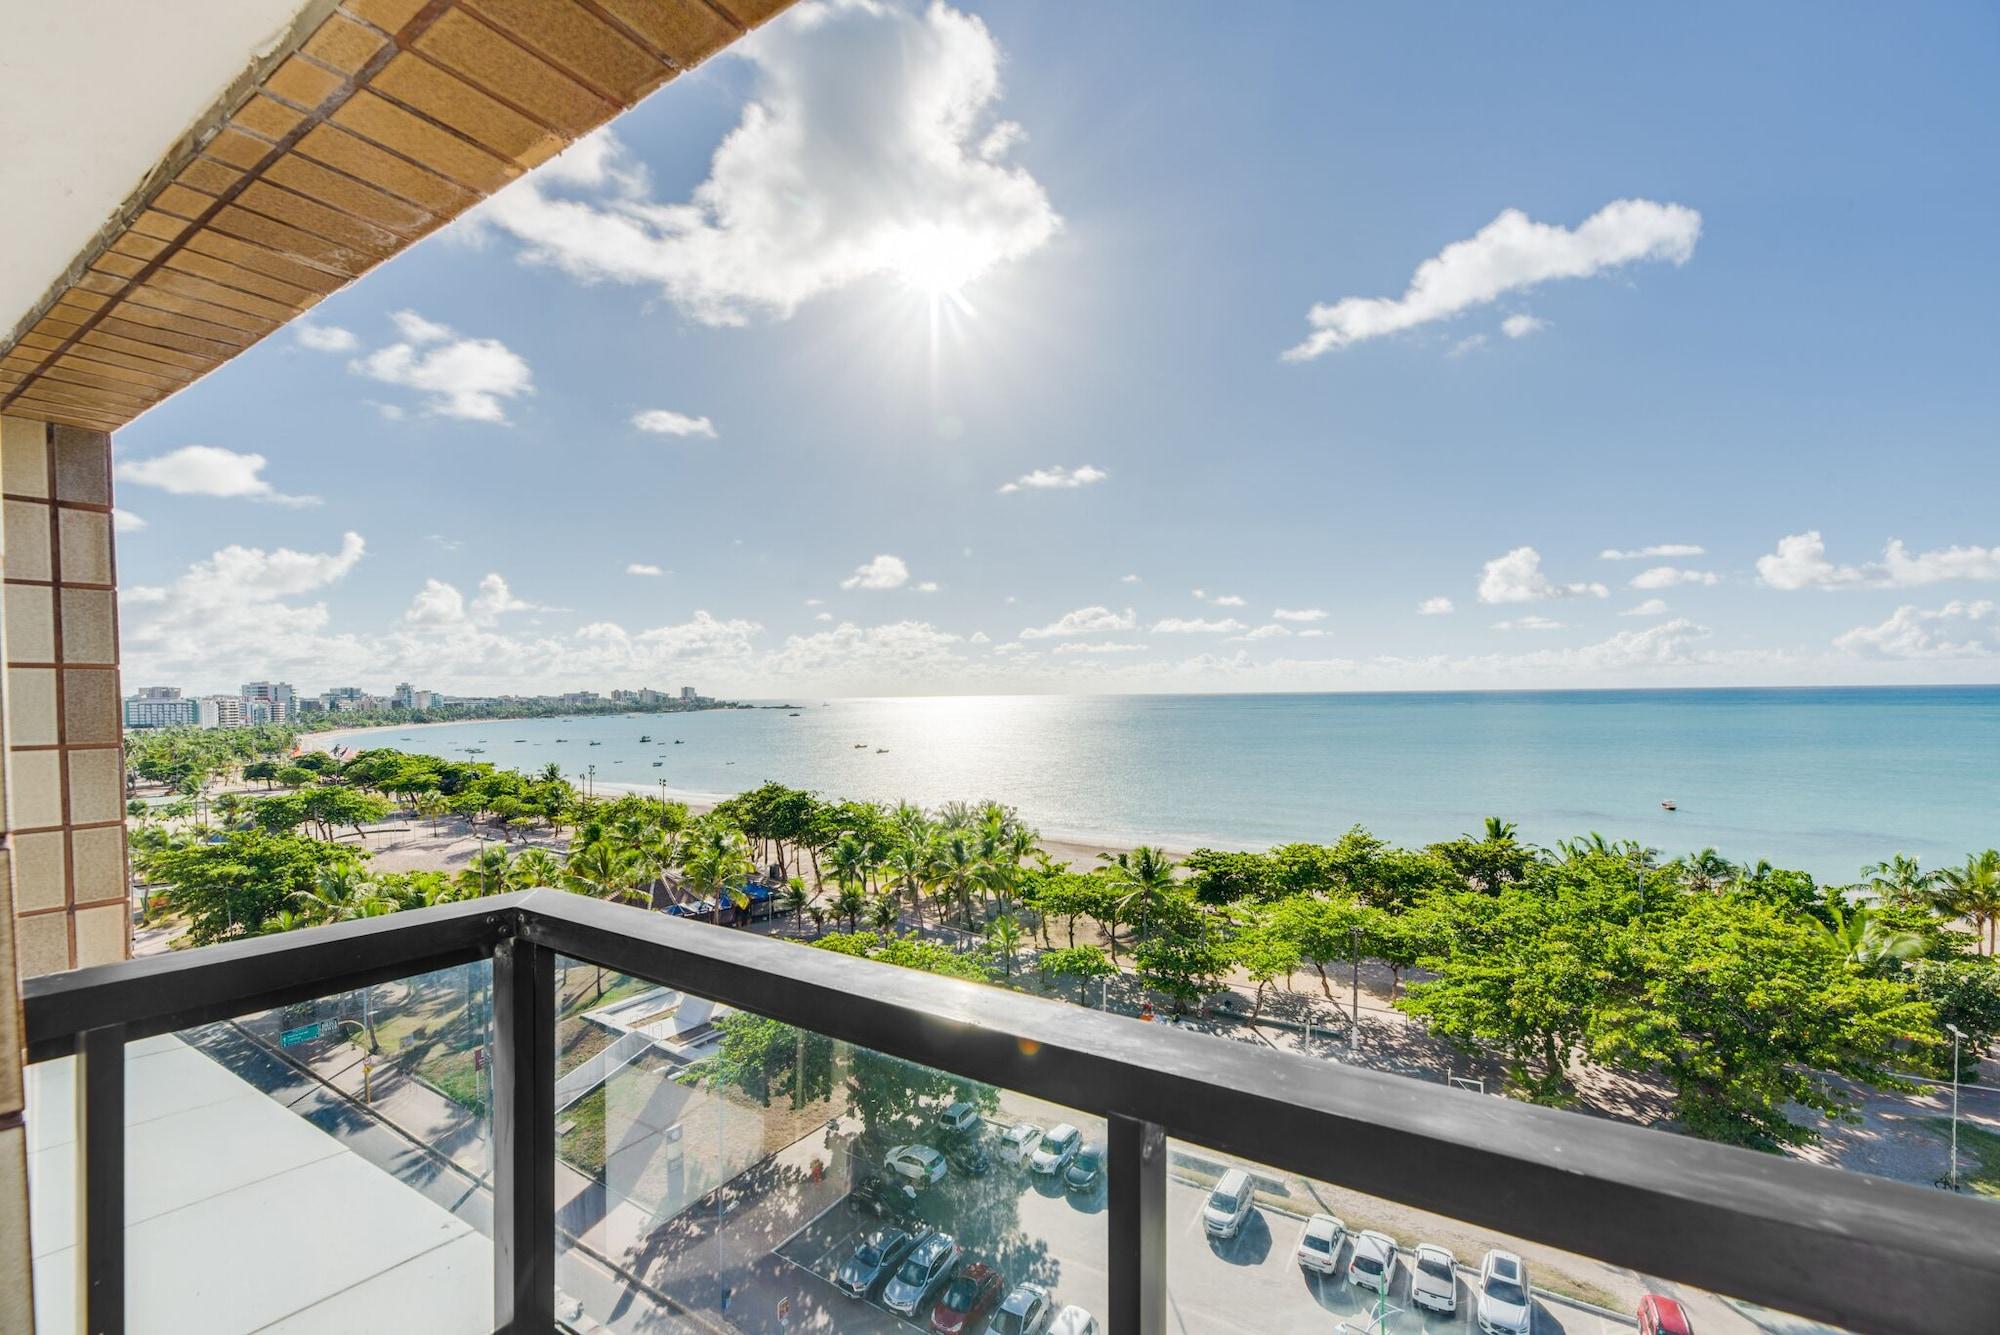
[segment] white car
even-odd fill
[[[1338,1258],[1346,1231],[1343,1221],[1329,1214],[1316,1213],[1305,1222],[1297,1245],[1296,1258],[1302,1268],[1330,1275],[1337,1272]]]
[[[1082,1307],[1071,1305],[1063,1308],[1056,1314],[1047,1329],[1047,1335],[1101,1335],[1102,1328],[1097,1319]]]
[[[1028,1163],[1040,1145],[1043,1134],[1040,1128],[1030,1123],[1023,1122],[1013,1125],[1001,1136],[997,1153],[1000,1158],[1021,1167]]]
[[[913,1144],[893,1148],[885,1158],[885,1167],[890,1173],[919,1187],[935,1184],[946,1176],[948,1164],[941,1153],[929,1146]]]
[[[1457,1264],[1454,1254],[1448,1249],[1434,1243],[1422,1243],[1415,1250],[1411,1285],[1411,1301],[1416,1305],[1436,1313],[1451,1314],[1456,1310],[1457,1286]]]
[[[1073,1126],[1064,1122],[1051,1129],[1030,1156],[1029,1165],[1032,1171],[1038,1174],[1053,1174],[1061,1172],[1076,1155],[1082,1144],[1081,1132]]]
[[[1489,1250],[1482,1260],[1476,1294],[1476,1317],[1479,1330],[1485,1335],[1531,1335],[1533,1306],[1525,1264],[1518,1255],[1500,1250]]]
[[[1205,1231],[1210,1237],[1228,1239],[1236,1237],[1249,1216],[1254,1205],[1254,1193],[1247,1173],[1240,1169],[1231,1169],[1216,1183],[1203,1207],[1202,1220]]]
[[[1349,1285],[1386,1295],[1393,1284],[1398,1244],[1387,1234],[1374,1230],[1365,1230],[1355,1235],[1347,1275]]]
[[[1053,1311],[1049,1291],[1039,1285],[1024,1283],[1012,1290],[991,1319],[986,1329],[987,1335],[1045,1335],[1050,1325]]]
[[[953,1103],[939,1113],[936,1120],[939,1130],[947,1134],[961,1135],[979,1128],[981,1119],[976,1108],[971,1102],[959,1101]]]
[[[913,1317],[946,1284],[963,1250],[948,1234],[932,1233],[919,1241],[884,1287],[881,1300],[884,1306],[897,1314]]]

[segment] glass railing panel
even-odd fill
[[[1040,1331],[1051,1314],[1072,1306],[1102,1322],[1108,1293],[1103,1120],[714,1004],[688,994],[570,963],[558,968],[558,1317],[577,1329],[689,1329],[985,1332],[994,1321]]]

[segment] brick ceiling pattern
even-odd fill
[[[0,349],[0,411],[91,429],[112,430],[226,361],[783,9],[792,0],[345,0],[302,26],[296,46],[272,58],[254,85],[236,92],[170,157]]]

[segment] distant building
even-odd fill
[[[683,686],[680,690],[680,699],[685,703],[693,703],[700,698],[695,687],[691,686]]]
[[[294,712],[295,691],[291,683],[281,682],[258,681],[243,684],[239,693],[245,702],[246,714],[254,712],[261,722],[285,722]],[[251,702],[261,703],[265,708],[252,711]]]
[[[576,706],[600,703],[602,699],[599,693],[592,691],[565,692],[561,697],[561,704],[568,706]]]
[[[321,707],[328,712],[335,712],[370,709],[373,705],[373,699],[356,687],[348,686],[329,690],[319,697]]]
[[[199,710],[198,721],[201,728],[236,728],[244,726],[244,699],[239,696],[214,695],[201,698],[198,702]]]
[[[426,710],[434,707],[438,698],[436,692],[415,689],[410,682],[402,682],[396,686],[390,698],[391,707],[412,710]]]
[[[197,700],[182,698],[180,689],[173,687],[145,687],[124,699],[124,726],[134,729],[197,725],[201,719]]]
[[[648,687],[635,690],[614,690],[611,694],[611,699],[615,702],[649,705],[659,704],[670,698],[662,692]]]

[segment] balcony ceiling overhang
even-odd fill
[[[0,411],[98,430],[112,430],[252,345],[789,5],[793,0],[306,0],[206,0],[197,11],[175,6],[39,6],[8,20],[4,69],[9,164],[0,169],[0,203],[9,215],[9,250],[0,273]]]

